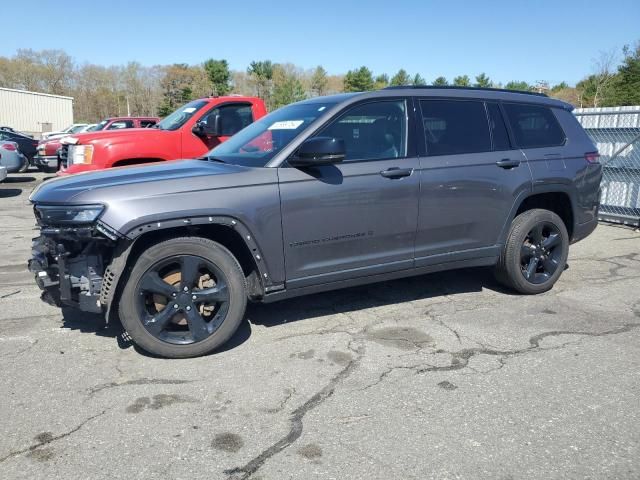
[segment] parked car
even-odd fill
[[[0,182],[3,182],[7,177],[7,171],[5,167],[1,166],[0,167]]]
[[[154,128],[134,129],[118,132],[99,131],[69,136],[62,139],[61,159],[66,168],[59,171],[59,175],[83,172],[121,166],[187,158],[199,157],[243,128],[266,114],[266,109],[263,101],[255,97],[227,96],[206,98],[195,100],[181,107],[158,123]]]
[[[63,153],[61,141],[66,135],[51,139],[40,141],[38,148],[37,154],[34,158],[33,162],[40,170],[51,173],[57,171],[62,167],[66,167],[66,149]],[[146,128],[155,125],[160,119],[156,117],[115,117],[104,120],[98,124],[93,124],[85,125],[77,134],[89,132],[107,130],[119,130],[125,128]]]
[[[59,137],[75,133],[79,133],[88,125],[85,123],[75,123],[62,130],[42,134],[42,139],[45,140]]]
[[[94,125],[89,131],[96,131],[117,130],[135,128],[147,128],[155,125],[160,121],[160,117],[112,117],[103,120],[99,123]]]
[[[6,141],[15,142],[18,146],[19,151],[27,158],[28,162],[21,171],[22,172],[26,171],[37,151],[38,141],[31,137],[17,132],[8,131],[0,131],[0,141]]]
[[[14,129],[14,128],[6,126],[0,126],[0,131],[4,131],[18,133],[25,136],[32,138],[33,138],[33,136],[19,131]]]
[[[8,173],[14,173],[24,171],[25,165],[28,165],[28,161],[24,155],[18,150],[18,145],[14,142],[4,141],[0,141],[0,165],[4,167]]]
[[[585,238],[596,228],[602,170],[595,147],[573,115],[571,105],[542,95],[490,89],[419,87],[318,97],[281,108],[252,124],[205,155],[208,161],[185,161],[72,176],[40,184],[30,196],[42,234],[35,240],[30,267],[48,302],[108,314],[115,308],[128,334],[144,350],[167,357],[189,357],[205,354],[223,345],[241,324],[247,300],[268,302],[326,290],[462,267],[495,266],[497,279],[517,292],[531,295],[551,289],[566,267],[569,244]]]

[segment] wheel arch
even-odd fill
[[[513,205],[509,216],[503,227],[499,240],[499,244],[504,244],[514,218],[522,212],[536,208],[541,208],[552,211],[558,215],[564,222],[571,240],[576,223],[575,198],[576,193],[570,185],[562,184],[547,184],[545,185],[535,186],[532,190],[523,192],[517,197]]]
[[[273,284],[259,248],[253,236],[247,227],[237,219],[229,217],[195,217],[159,222],[141,224],[131,229],[118,243],[111,262],[105,272],[100,298],[101,303],[107,306],[107,317],[109,319],[112,305],[120,295],[126,273],[132,266],[141,253],[151,246],[168,239],[183,236],[203,237],[218,242],[230,251],[238,261],[247,280],[248,294],[250,299],[260,299],[268,292],[283,288]]]
[[[161,162],[166,161],[166,159],[160,158],[126,158],[128,159],[123,159],[113,162],[112,167],[120,167],[134,165],[140,165],[144,164]]]

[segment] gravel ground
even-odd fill
[[[98,316],[59,310],[42,303],[30,273],[26,272],[34,221],[26,196],[45,175],[30,172],[0,185],[0,356],[4,368],[0,388],[0,479],[115,479],[431,479],[465,478],[492,479],[640,478],[640,234],[628,228],[601,225],[591,237],[571,248],[569,267],[551,293],[529,297],[515,295],[497,286],[487,269],[454,271],[315,295],[268,305],[250,305],[245,323],[226,350],[204,358],[185,360],[157,360],[135,349],[117,324],[105,328]]]

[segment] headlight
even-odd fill
[[[68,165],[85,164],[91,164],[93,155],[93,145],[70,145],[69,147],[67,159]]]
[[[36,214],[41,224],[48,225],[77,224],[89,224],[95,222],[104,210],[104,205],[79,205],[65,206],[35,205]]]

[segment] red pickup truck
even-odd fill
[[[260,98],[239,96],[224,96],[198,99],[190,102],[166,117],[152,128],[93,132],[64,137],[61,141],[62,145],[60,156],[67,166],[59,171],[57,175],[65,175],[114,167],[178,159],[199,157],[243,128],[266,114],[264,102]]]
[[[43,139],[38,144],[37,151],[32,163],[45,172],[53,172],[59,169],[61,164],[61,160],[59,154],[61,147],[61,140],[65,136],[61,136],[51,139]],[[113,117],[105,119],[84,132],[93,132],[100,131],[117,130],[129,128],[148,128],[158,123],[161,119],[157,117]]]

